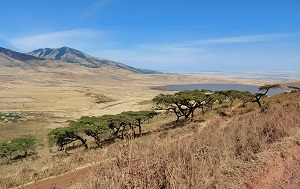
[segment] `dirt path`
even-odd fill
[[[56,176],[49,177],[35,182],[31,182],[26,184],[22,186],[17,187],[14,189],[39,189],[60,188],[65,188],[71,186],[75,183],[83,179],[84,179],[97,170],[98,165],[105,162],[112,161],[116,160],[116,158],[111,158],[113,159],[108,159],[104,161],[91,164],[83,167],[77,168],[75,170]]]

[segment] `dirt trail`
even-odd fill
[[[76,168],[75,170],[56,176],[49,177],[35,182],[31,182],[26,184],[22,186],[17,187],[14,189],[38,189],[59,188],[65,188],[71,186],[75,183],[87,177],[92,173],[96,171],[99,164],[110,161],[115,161],[116,159],[117,158],[112,158],[104,161],[91,164],[87,165],[83,167]]]

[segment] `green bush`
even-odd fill
[[[29,150],[34,151],[35,149],[36,139],[32,136],[23,136],[25,137],[16,138],[11,140],[7,142],[0,143],[0,157],[2,158],[6,158],[9,160],[19,157],[27,157],[29,154]]]

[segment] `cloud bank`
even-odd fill
[[[205,39],[189,41],[181,41],[174,43],[158,43],[128,44],[124,45],[114,39],[115,32],[108,32],[90,29],[77,29],[64,31],[46,33],[15,38],[9,40],[10,45],[27,52],[39,48],[43,48],[47,47],[54,48],[66,46],[80,50],[93,56],[105,58],[120,62],[139,68],[144,68],[156,70],[182,71],[193,70],[248,70],[252,71],[259,70],[300,70],[300,66],[299,62],[300,58],[300,47],[294,43],[300,40],[299,33],[291,34],[267,34],[257,35],[235,36],[220,38]]]
[[[68,46],[73,48],[84,49],[89,48],[89,46],[94,47],[96,43],[101,41],[107,34],[107,32],[93,30],[91,29],[75,29],[77,30],[72,30],[53,32],[34,35],[26,36],[10,39],[8,40],[10,44],[16,48],[21,50],[25,52],[40,48],[46,48],[44,47],[55,48],[64,46]]]

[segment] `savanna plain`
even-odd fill
[[[162,86],[178,84],[229,83],[250,84],[260,86],[277,83],[279,81],[247,80],[218,76],[190,76],[163,74],[139,74],[124,70],[107,67],[91,68],[69,64],[50,64],[46,66],[38,66],[33,69],[16,67],[1,67],[0,72],[0,142],[6,142],[22,136],[34,136],[36,140],[34,148],[29,150],[26,157],[17,156],[10,158],[0,158],[0,188],[191,188],[300,188],[300,92],[281,94],[265,98],[267,105],[263,112],[256,103],[249,102],[244,106],[240,99],[220,104],[216,103],[204,113],[199,109],[195,109],[193,120],[182,118],[176,121],[176,114],[168,114],[162,109],[158,109],[152,99],[161,93],[173,95],[175,91],[164,91]],[[142,131],[137,138],[129,134],[109,140],[101,139],[101,145],[97,146],[92,137],[84,136],[89,148],[76,141],[63,146],[69,150],[62,150],[56,145],[50,145],[48,134],[54,129],[68,126],[72,120],[77,120],[84,116],[96,116],[113,115],[128,111],[141,111],[144,110],[154,110],[160,114],[142,124]],[[292,85],[300,88],[300,82],[280,83],[282,85]]]

